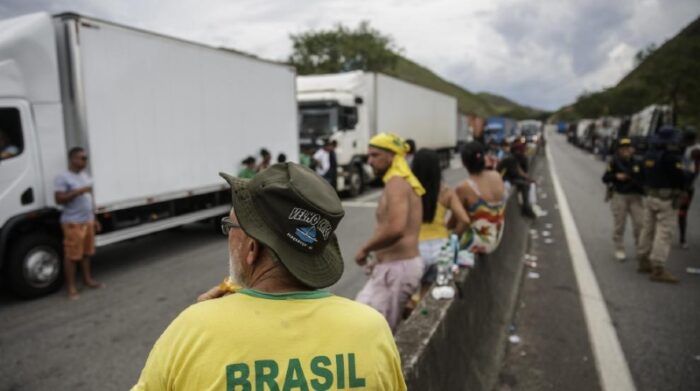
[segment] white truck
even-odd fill
[[[413,139],[419,148],[437,149],[446,165],[457,142],[457,101],[454,97],[378,73],[354,71],[345,73],[297,77],[297,96],[299,107],[299,124],[301,148],[318,145],[319,140],[335,140],[337,144],[336,152],[338,168],[338,191],[346,191],[352,195],[358,195],[372,178],[371,170],[365,165],[369,139],[380,132],[393,132],[406,139]]]
[[[673,110],[671,105],[662,105],[654,104],[646,107],[642,110],[632,115],[629,130],[628,137],[635,139],[644,140],[648,138],[652,135],[659,129],[665,125],[673,125]]]
[[[0,164],[0,264],[6,285],[19,297],[34,297],[55,290],[62,281],[60,209],[54,202],[54,176],[67,169],[67,150],[74,146],[84,147],[89,155],[89,172],[92,177],[96,216],[103,228],[95,241],[98,247],[196,221],[209,220],[228,213],[231,198],[226,183],[217,176],[218,171],[235,172],[244,156],[257,154],[262,146],[274,153],[284,152],[290,160],[298,160],[298,135],[296,121],[295,71],[290,67],[226,50],[201,45],[74,14],[51,15],[40,13],[0,21],[0,128],[6,144],[13,146],[15,154],[4,154]]]

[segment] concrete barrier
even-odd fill
[[[486,256],[477,257],[475,268],[471,270],[463,270],[455,277],[455,283],[458,288],[458,296],[451,300],[436,300],[428,293],[410,316],[400,327],[395,337],[401,356],[404,375],[409,390],[423,391],[470,390],[492,390],[497,380],[511,317],[516,302],[524,266],[522,259],[527,245],[530,222],[521,216],[517,197],[511,196],[507,204],[503,239],[496,251]]]

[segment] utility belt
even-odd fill
[[[666,201],[670,200],[673,209],[679,209],[683,196],[686,192],[680,189],[674,189],[666,188],[658,189],[648,188],[645,195],[652,197],[660,199]]]
[[[658,188],[647,188],[646,195],[651,197],[658,198],[664,200],[669,200],[678,198],[682,194],[682,190],[678,189],[664,188],[656,189]]]

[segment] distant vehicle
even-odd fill
[[[578,121],[575,134],[574,144],[581,148],[588,150],[592,150],[593,144],[593,140],[594,120],[590,119],[583,119]]]
[[[299,108],[299,130],[301,146],[316,146],[323,140],[331,139],[337,141],[338,191],[346,191],[351,195],[361,194],[366,184],[373,178],[371,169],[365,164],[369,139],[380,132],[393,132],[406,139],[413,139],[419,148],[430,148],[438,151],[444,166],[448,165],[452,151],[457,143],[457,101],[454,97],[382,74],[355,71],[345,73],[309,76],[298,76],[297,81],[297,96]]]
[[[484,142],[487,144],[494,140],[498,145],[502,143],[507,139],[515,136],[517,124],[513,119],[502,117],[491,117],[487,119],[484,131]]]
[[[623,121],[622,118],[606,116],[607,117],[601,117],[595,120],[594,124],[593,153],[597,154],[604,158],[611,153],[614,142],[618,137],[618,133]]]
[[[517,123],[517,134],[525,138],[527,142],[537,144],[540,140],[543,129],[542,121],[536,120],[524,120]]]
[[[568,128],[568,123],[565,121],[559,121],[557,124],[557,132],[561,134],[567,133],[566,132]]]
[[[0,161],[0,262],[6,285],[18,296],[33,297],[53,291],[62,283],[62,237],[59,221],[60,209],[54,201],[53,177],[67,169],[67,150],[75,145],[85,147],[89,155],[89,171],[93,179],[93,194],[97,218],[103,228],[95,240],[99,247],[197,221],[216,219],[230,211],[230,192],[216,172],[236,170],[242,159],[264,147],[297,160],[298,135],[296,130],[295,71],[288,66],[74,14],[64,14],[53,17],[42,12],[0,21],[0,126],[20,149],[19,155]]]
[[[654,133],[663,126],[668,125],[673,125],[673,112],[670,105],[650,105],[632,116],[629,131],[629,137],[647,137]]]
[[[671,105],[660,105],[654,104],[647,107],[635,114],[631,116],[628,134],[628,136],[639,151],[646,150],[649,140],[661,127],[668,125],[673,126],[673,111]]]

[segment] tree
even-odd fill
[[[374,71],[380,72],[393,69],[397,63],[399,50],[395,45],[392,38],[371,27],[367,21],[363,21],[354,30],[339,24],[333,29],[327,30],[311,31],[290,35],[294,49],[288,60],[291,65],[295,66],[299,74],[335,73],[355,70]]]
[[[655,52],[657,48],[656,44],[652,43],[647,46],[647,47],[643,49],[638,51],[635,55],[635,66],[639,65],[640,64],[653,53]]]

